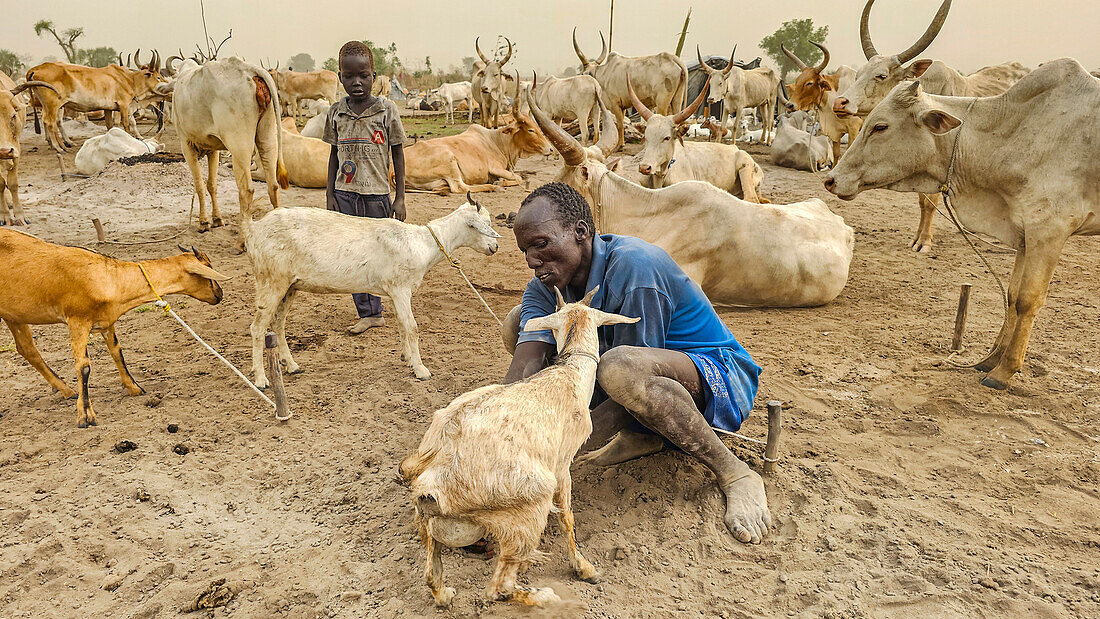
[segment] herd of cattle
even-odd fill
[[[329,149],[320,137],[327,105],[339,97],[339,81],[332,71],[298,72],[260,68],[240,59],[172,56],[162,67],[159,52],[133,69],[120,63],[99,69],[50,61],[31,68],[19,83],[0,75],[0,224],[26,224],[18,190],[20,139],[30,110],[53,150],[73,148],[65,114],[100,113],[109,131],[83,143],[75,162],[81,174],[94,174],[113,158],[159,151],[162,145],[139,135],[133,113],[148,109],[159,118],[167,104],[199,201],[199,232],[223,225],[217,201],[218,150],[230,152],[242,219],[241,232],[257,278],[257,314],[252,326],[256,385],[267,385],[260,357],[262,335],[273,326],[287,370],[298,371],[285,340],[285,319],[295,292],[378,292],[392,296],[402,332],[402,355],[419,379],[431,376],[421,360],[410,300],[426,271],[458,246],[493,254],[499,237],[469,192],[494,191],[523,183],[515,164],[524,156],[560,154],[562,167],[556,179],[575,187],[591,204],[599,231],[640,237],[665,249],[716,303],[798,308],[829,303],[845,288],[854,246],[854,231],[819,198],[777,206],[760,194],[764,170],[736,144],[751,112],[763,122],[758,135],[776,163],[818,172],[829,166],[824,188],[846,200],[876,187],[917,194],[922,217],[912,248],[926,253],[932,246],[932,214],[942,202],[968,230],[987,234],[1016,249],[1003,326],[988,356],[976,367],[989,372],[981,383],[1003,390],[1022,364],[1032,325],[1068,236],[1100,234],[1100,116],[1100,80],[1071,59],[1053,60],[1032,71],[1013,61],[963,75],[940,60],[918,58],[938,35],[952,4],[945,0],[922,38],[900,54],[879,54],[867,26],[874,0],[867,0],[859,25],[865,64],[828,71],[830,52],[815,66],[782,49],[801,70],[791,84],[782,84],[773,68],[746,68],[731,58],[723,69],[711,67],[696,50],[707,84],[688,102],[688,67],[671,52],[631,58],[603,48],[590,60],[572,35],[581,75],[525,80],[507,70],[513,43],[501,57],[488,58],[480,48],[470,81],[444,84],[426,95],[440,103],[449,122],[464,105],[469,123],[479,108],[481,121],[455,136],[419,140],[405,148],[407,189],[467,195],[467,205],[423,227],[391,221],[383,234],[372,220],[339,226],[340,215],[312,209],[279,209],[279,188],[326,186]],[[85,350],[90,330],[102,331],[127,389],[141,393],[124,363],[112,325],[124,312],[161,294],[180,292],[213,304],[221,300],[220,277],[200,251],[141,263],[127,263],[0,230],[0,286],[11,292],[0,297],[0,316],[13,332],[18,350],[60,393],[76,396],[79,426],[97,423],[87,396],[89,365]],[[47,367],[31,340],[29,324],[68,323],[81,390],[74,392]],[[614,154],[625,145],[629,110],[637,112],[644,143],[632,171]],[[254,204],[253,180],[264,180],[273,211],[263,217]],[[721,119],[690,119],[717,101],[722,103]],[[450,601],[433,575],[428,575],[438,602]],[[376,93],[387,97],[391,81],[380,75]],[[711,142],[683,139],[709,131]],[[592,567],[575,555],[578,573]],[[576,137],[562,124],[576,120]],[[79,284],[64,274],[80,271]],[[198,160],[207,157],[205,180]]]

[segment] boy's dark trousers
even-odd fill
[[[376,195],[367,195],[344,191],[334,190],[333,194],[338,212],[348,215],[360,217],[385,218],[391,218],[393,213],[391,200],[388,194]],[[359,318],[382,316],[382,305],[380,297],[364,293],[357,293],[352,296]]]

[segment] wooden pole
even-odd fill
[[[95,229],[98,242],[102,243],[106,242],[104,230],[100,221],[98,218],[93,218],[92,223]]]
[[[967,316],[969,299],[972,285],[964,282],[961,286],[956,318],[952,346],[952,351],[959,351],[963,350],[962,339]]]
[[[610,0],[609,30],[607,45],[608,53],[612,50],[613,35],[614,17],[614,0]]]
[[[765,474],[769,474],[773,472],[778,458],[779,440],[781,432],[781,414],[782,406],[780,401],[775,400],[767,401],[768,423],[768,432],[765,453],[765,461],[763,469]]]
[[[285,421],[292,415],[288,408],[283,382],[282,369],[278,356],[276,335],[272,332],[268,332],[265,337],[265,346],[264,355],[266,372],[269,378],[273,396],[276,404],[276,420]]]

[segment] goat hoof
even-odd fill
[[[434,596],[436,606],[442,608],[446,608],[450,606],[456,591],[453,587],[444,587],[436,594]]]
[[[431,378],[431,373],[427,369],[422,367],[423,368],[414,369],[414,373],[417,379],[422,380],[427,380]]]
[[[987,376],[980,381],[982,385],[990,388],[1002,391],[1007,389],[1007,384],[990,376]]]
[[[137,396],[144,395],[147,393],[146,392],[142,387],[138,386],[136,390],[130,389],[129,392],[131,396]]]
[[[287,365],[285,370],[288,375],[293,375],[298,374],[302,372],[301,368],[296,364],[291,365]]]

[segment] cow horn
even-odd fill
[[[906,63],[913,59],[924,51],[933,41],[939,32],[946,20],[951,4],[952,0],[944,0],[940,8],[926,31],[919,40],[908,49],[898,55],[898,59],[899,63]]]
[[[587,58],[580,49],[576,37],[576,27],[574,27],[572,37],[573,45],[575,52],[582,64],[582,65],[586,66],[589,62]]]
[[[607,47],[605,38],[601,31],[599,31],[600,36],[601,40],[601,51],[600,55],[596,61],[596,64],[599,65],[604,63],[610,50]]]
[[[868,0],[862,13],[860,24],[860,37],[863,51],[868,61],[873,57],[879,55],[871,40],[869,29],[869,16],[874,0]]]
[[[734,60],[736,53],[736,45],[735,45],[732,52],[727,66],[723,69],[722,74],[724,76],[728,75],[729,73],[735,65]]]
[[[697,58],[701,67],[708,73],[712,72],[714,70],[705,63],[701,56],[701,52],[697,43]]]
[[[183,57],[180,55],[171,55],[165,62],[165,68],[174,74],[176,70],[172,65],[173,60],[182,61]]]
[[[579,142],[552,120],[538,107],[530,90],[526,93],[528,102],[532,114],[536,122],[547,138],[562,156],[566,165],[571,166],[578,166],[585,162],[586,156],[582,146]],[[617,127],[613,133],[617,141]]]
[[[25,82],[14,87],[10,92],[12,96],[18,95],[28,88],[39,87],[47,88],[54,91],[60,98],[61,94],[57,89],[57,88],[48,82],[34,80]]]
[[[121,54],[121,52],[118,52],[118,65],[120,66],[124,66]]]
[[[139,59],[140,55],[140,48],[136,48],[138,49],[134,52],[133,60],[135,67],[140,68],[141,64]]]
[[[823,55],[823,59],[819,65],[814,69],[819,73],[823,72],[827,66],[830,60],[831,56],[829,50],[822,44],[815,41],[810,42],[817,47],[822,51]]]
[[[131,54],[128,53],[125,66],[127,67],[131,67]]]
[[[800,70],[804,70],[808,68],[807,64],[799,58],[792,52],[785,47],[785,45],[781,44],[781,49],[784,54],[793,62],[797,65]]]
[[[709,92],[710,81],[704,84],[704,85],[696,99],[691,105],[679,112],[673,117],[673,123],[678,125],[686,120],[697,111]],[[628,88],[629,86],[629,77],[628,79]]]
[[[601,104],[601,114],[602,120],[600,130],[600,137],[596,145],[603,154],[605,158],[613,153],[617,147],[618,127],[614,115]]]
[[[478,55],[485,64],[487,64],[490,62],[483,53],[480,49],[479,44],[479,36],[475,40],[475,49]]]
[[[153,71],[159,71],[161,64],[161,59],[158,50],[154,49],[153,52],[154,56],[153,65]]]
[[[520,77],[518,69],[515,72],[515,95],[513,99],[513,117],[518,120],[520,113]]]
[[[161,104],[158,104],[151,107],[157,117],[157,126],[153,138],[155,140],[160,137],[163,132],[164,128],[164,115],[159,106]]]
[[[275,65],[275,70],[278,71],[280,67],[281,63],[282,62],[277,60],[276,67]]]
[[[504,37],[508,47],[508,51],[504,59],[500,63],[501,67],[502,66],[507,63],[510,59],[512,55],[513,51],[512,45],[510,41],[507,37]]]
[[[629,73],[628,71],[627,80],[628,93],[633,106],[639,113],[644,120],[649,120],[653,113],[650,109],[643,104],[638,97],[633,89]]]

